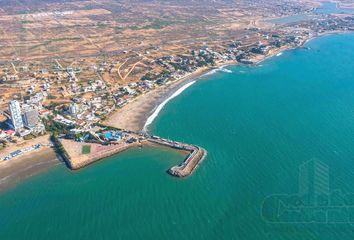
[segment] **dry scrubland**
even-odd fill
[[[118,53],[125,50],[136,51],[154,46],[160,46],[160,50],[154,53],[159,55],[161,51],[170,52],[176,52],[195,44],[200,44],[205,41],[217,43],[221,41],[241,36],[246,33],[245,29],[252,27],[267,27],[261,20],[265,18],[280,16],[281,12],[279,1],[236,1],[232,2],[212,1],[115,1],[108,0],[98,1],[52,1],[48,2],[31,0],[33,1],[20,1],[2,1],[8,3],[0,4],[0,31],[4,34],[0,34],[0,60],[6,61],[18,58],[22,60],[31,59],[39,59],[55,57],[70,57],[99,55],[103,53]],[[304,12],[314,5],[303,5],[294,1],[285,1],[290,6],[296,6]]]
[[[272,30],[272,26],[261,20],[268,18],[308,11],[317,4],[312,1],[279,0],[263,1],[258,0],[228,1],[211,1],[207,0],[193,1],[133,1],[129,0],[117,1],[110,0],[94,1],[81,1],[77,0],[63,1],[26,0],[22,1],[0,0],[0,65],[0,75],[17,75],[16,79],[7,79],[6,84],[0,85],[0,91],[4,93],[0,98],[0,109],[5,109],[8,99],[18,98],[25,94],[28,87],[36,84],[33,79],[39,75],[24,73],[21,67],[25,66],[32,72],[39,72],[42,68],[50,69],[58,62],[63,68],[70,67],[79,67],[83,70],[78,79],[80,84],[84,86],[91,79],[102,79],[114,90],[131,82],[136,82],[148,72],[159,74],[163,69],[159,66],[151,63],[159,57],[171,55],[185,54],[206,44],[214,49],[221,48],[232,40],[242,40],[245,44],[257,42],[258,34],[248,29],[256,28]],[[52,94],[58,100],[51,99],[46,103],[53,102],[64,103],[70,100],[70,94],[66,88],[66,82],[58,81],[56,86],[52,86]],[[89,67],[95,64],[106,61],[114,63],[109,72],[98,74]],[[57,77],[43,74],[44,79]]]

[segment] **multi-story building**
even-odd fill
[[[79,108],[78,104],[74,103],[71,103],[69,107],[69,111],[70,115],[74,116],[75,118],[79,112]]]
[[[30,128],[35,128],[38,123],[39,117],[38,110],[35,108],[30,108],[32,109],[27,109],[24,113],[23,118],[25,127]]]
[[[24,127],[22,116],[21,107],[19,102],[15,100],[14,100],[9,103],[9,110],[11,115],[13,128],[17,131],[22,128]]]

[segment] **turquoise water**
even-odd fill
[[[135,149],[100,162],[78,172],[71,172],[61,166],[35,177],[0,195],[0,239],[37,239],[228,239],[352,239],[354,227],[350,216],[341,223],[336,223],[336,213],[330,213],[332,223],[305,222],[299,217],[272,221],[268,214],[276,209],[269,209],[267,199],[275,194],[291,196],[298,193],[299,171],[301,165],[314,158],[329,168],[330,192],[339,189],[344,193],[354,193],[354,34],[323,36],[309,43],[310,50],[298,49],[285,52],[282,56],[272,58],[255,67],[231,66],[232,74],[221,72],[204,77],[168,104],[150,128],[151,132],[169,138],[197,144],[208,150],[208,156],[193,176],[185,179],[172,178],[164,172],[171,166],[183,160],[183,156],[170,150],[154,148]],[[344,206],[350,207],[351,202],[345,202]],[[330,209],[327,204],[322,211]]]

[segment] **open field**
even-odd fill
[[[235,2],[209,1],[192,2],[188,1],[114,1],[110,0],[96,1],[36,1],[32,0],[30,5],[17,1],[4,1],[0,2],[0,41],[0,61],[39,59],[55,57],[84,56],[99,55],[103,53],[120,53],[125,50],[134,51],[144,50],[154,46],[159,46],[162,50],[167,51],[205,42],[216,42],[245,35],[245,29],[255,27],[267,27],[261,20],[266,17],[274,17],[294,11],[305,11],[309,9],[310,4],[301,4],[296,1],[280,1],[286,4],[282,7],[272,1],[239,1]]]

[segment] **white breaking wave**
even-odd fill
[[[281,52],[277,54],[276,55],[276,56],[280,56],[284,53]]]
[[[211,75],[217,72],[219,69],[214,69],[204,74],[203,76],[206,76]]]
[[[228,73],[232,73],[232,71],[228,69],[225,68],[225,66],[221,66],[223,67],[220,67],[216,69],[214,69],[204,74],[203,76],[207,76],[217,73],[215,72],[220,72],[218,71]]]
[[[196,82],[197,81],[193,81],[186,84],[180,88],[169,97],[162,102],[155,110],[152,115],[150,115],[145,124],[143,130],[146,131],[148,126],[151,124],[158,115],[159,113],[168,102],[179,95],[185,90]]]
[[[219,70],[226,73],[232,73],[232,71],[228,69],[223,68]]]

